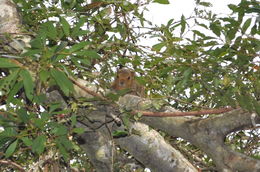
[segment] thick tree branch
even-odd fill
[[[1,23],[0,28],[0,33],[19,33],[20,31],[20,19],[15,5],[9,0],[1,0],[0,3],[0,19]]]
[[[240,129],[248,128],[253,126],[253,123],[251,117],[252,114],[241,109],[237,109],[226,113],[209,118],[205,119],[196,118],[192,117],[189,118],[185,117],[171,117],[159,118],[143,116],[141,121],[153,127],[161,130],[173,136],[180,137],[190,142],[198,147],[212,158],[215,163],[220,171],[225,171],[223,170],[232,171],[255,171],[260,170],[260,161],[251,158],[239,153],[232,150],[224,144],[224,139],[227,134],[233,131]],[[127,104],[125,99],[132,99],[129,94],[121,99],[119,103],[126,103],[125,106],[128,110],[132,108],[136,109],[140,108],[140,101],[137,97],[135,101],[131,100],[131,105]],[[259,116],[254,116],[254,123],[259,124],[260,122]],[[134,105],[133,102],[137,102]]]
[[[199,171],[187,161],[180,152],[173,148],[172,146],[165,142],[164,138],[160,134],[154,130],[150,129],[147,125],[140,123],[133,123],[130,128],[131,135],[127,137],[123,137],[115,140],[116,143],[129,152],[139,161],[147,167],[154,171],[158,171],[169,172],[173,171],[178,172],[188,171],[192,172]]]
[[[150,126],[164,131],[170,135],[180,137],[190,142],[198,147],[212,158],[217,167],[219,171],[260,171],[260,161],[249,157],[240,153],[234,151],[230,148],[224,144],[224,140],[225,136],[233,131],[252,127],[256,124],[260,124],[260,117],[254,115],[254,118],[252,118],[252,113],[250,113],[241,109],[236,109],[231,111],[204,119],[193,117],[169,117],[159,118],[147,116],[142,116],[141,121],[149,125]],[[149,107],[149,100],[143,100],[137,97],[136,98],[130,95],[127,95],[119,99],[119,104],[123,107],[128,110],[136,110],[141,109],[144,104]],[[177,110],[173,110],[174,114]]]
[[[222,134],[220,135],[224,137],[228,134],[232,132],[248,128],[253,128],[255,124],[259,124],[260,122],[260,120],[259,115],[258,117],[256,113],[251,113],[240,108],[239,109],[235,109],[229,112],[225,113],[221,115],[214,116],[211,118],[203,120],[201,123],[202,124],[208,127],[219,130],[217,132]]]

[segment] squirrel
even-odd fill
[[[112,84],[112,89],[117,90],[115,91],[126,89],[130,89],[130,94],[136,95],[142,97],[144,96],[144,87],[138,83],[135,79],[135,71],[132,70],[124,67],[125,68],[118,69],[117,71],[117,75],[113,83]]]

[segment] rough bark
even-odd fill
[[[15,4],[10,0],[0,0],[0,46],[4,48],[1,48],[0,53],[2,57],[15,58],[20,58],[14,55],[14,54],[18,53],[18,54],[24,51],[25,51],[25,47],[29,47],[29,44],[31,37],[24,34],[22,32],[21,18],[20,17]],[[6,34],[11,34],[8,36],[4,35]],[[12,53],[12,55],[9,54]]]
[[[9,0],[0,0],[0,22],[1,20],[0,29],[0,33],[18,33],[20,32],[20,28],[19,27],[21,22],[15,5]]]
[[[235,109],[235,110],[219,115],[205,119],[188,117],[167,117],[163,118],[153,117],[142,117],[141,122],[142,122],[154,128],[164,131],[170,135],[177,137],[180,137],[190,142],[198,147],[212,158],[217,167],[219,171],[239,171],[243,172],[250,171],[255,172],[260,170],[260,161],[249,157],[242,154],[234,151],[226,145],[224,144],[224,140],[227,134],[236,131],[247,128],[254,127],[254,124],[260,124],[260,117],[254,113],[250,113],[241,109]],[[130,104],[125,104],[128,96],[126,98],[122,98],[119,104],[124,104],[126,109],[130,110],[131,109],[135,110],[141,108],[141,104],[137,98],[136,103],[132,100]]]
[[[127,137],[123,137],[118,139],[115,139],[115,143],[133,155],[137,160],[150,169],[155,172],[170,172],[174,171],[179,172],[190,171],[197,171],[197,169],[193,166],[190,163],[179,151],[175,149],[169,144],[168,144],[160,134],[154,130],[150,129],[149,126],[141,123],[135,122],[130,128],[131,135]]]

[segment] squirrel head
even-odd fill
[[[127,68],[121,68],[123,69],[118,69],[117,74],[116,80],[118,85],[118,89],[126,89],[131,88],[134,80],[135,74],[136,73],[132,70]]]

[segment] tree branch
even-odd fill
[[[17,169],[22,172],[25,172],[24,168],[18,164],[9,160],[0,160],[0,164],[11,166]]]
[[[225,107],[227,108],[210,109],[201,110],[197,111],[181,112],[153,112],[145,111],[135,110],[131,113],[134,114],[140,113],[144,116],[159,117],[168,117],[185,116],[193,116],[209,114],[218,114],[231,111],[231,110],[235,110],[231,107]]]
[[[165,141],[163,137],[156,131],[150,128],[146,125],[141,123],[136,122],[130,125],[130,133],[132,134],[127,137],[122,137],[115,140],[115,144],[116,143],[133,155],[136,159],[149,168],[153,171],[159,171],[168,172],[166,171],[182,172],[187,171],[192,172],[196,172],[198,171],[179,151],[175,149]]]
[[[81,84],[71,77],[69,77],[70,80],[81,89],[87,93],[95,97],[100,98],[100,99],[106,101],[110,101],[108,99],[97,93],[88,89],[87,87]]]

